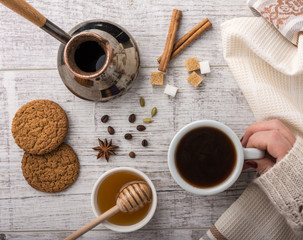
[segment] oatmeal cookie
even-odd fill
[[[30,154],[25,152],[22,161],[22,171],[25,178],[29,185],[38,190],[44,192],[50,193],[54,193],[59,192],[64,190],[73,184],[76,180],[78,176],[79,172],[79,162],[76,154],[70,146],[64,143],[58,147],[58,149],[44,155],[36,155]]]
[[[68,130],[68,119],[66,114],[62,108],[56,103],[52,101],[48,100],[34,100],[22,106],[16,113],[12,123],[12,133],[15,140],[16,144],[26,152],[37,155],[45,154],[52,151],[62,144],[67,134]]]

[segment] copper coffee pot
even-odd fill
[[[127,31],[117,24],[103,20],[93,20],[80,23],[67,33],[47,19],[24,0],[0,0],[1,3],[25,18],[51,35],[61,42],[58,52],[57,63],[59,73],[64,84],[71,92],[82,99],[96,101],[107,101],[123,94],[128,91],[139,72],[140,61],[138,49],[134,40]],[[88,70],[80,66],[76,59],[77,53],[86,44],[96,45],[99,49],[102,55],[100,55],[101,63],[96,61],[96,68],[92,70]],[[93,48],[91,53],[85,53],[85,56],[80,55],[80,61],[85,62],[94,62],[96,56],[92,56],[95,52]],[[91,55],[94,59],[88,59]]]

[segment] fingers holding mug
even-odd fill
[[[242,145],[246,147],[247,144],[250,137],[254,134],[258,132],[267,131],[274,131],[274,130],[279,132],[293,145],[296,139],[294,135],[292,133],[280,120],[274,119],[272,120],[261,122],[256,123],[248,127],[246,130],[242,140]]]
[[[245,161],[243,167],[243,171],[250,168],[254,168],[259,174],[262,174],[268,171],[275,163],[269,158],[262,158],[264,159],[253,160],[249,160]]]
[[[262,150],[266,150],[272,157],[276,159],[276,161],[280,161],[288,152],[292,147],[293,146],[288,140],[280,131],[273,130],[271,131],[265,131],[257,132],[250,136],[246,145],[249,148],[257,148]]]
[[[264,173],[270,169],[275,163],[280,161],[290,151],[294,144],[296,139],[289,129],[278,120],[271,120],[264,122],[260,122],[248,127],[246,131],[242,141],[242,145],[248,148],[255,148],[266,151],[267,155],[263,158],[258,160],[249,160],[244,163],[243,170],[250,168],[256,169],[260,174]]]

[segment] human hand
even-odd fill
[[[266,155],[263,159],[253,160],[249,160],[245,161],[243,169],[244,170],[248,168],[255,168],[258,172],[260,174],[264,173],[270,169],[275,163],[280,161],[292,148],[296,140],[295,136],[291,132],[281,121],[276,119],[262,122],[259,122],[248,127],[241,141],[243,147],[250,148],[257,148],[266,151]]]

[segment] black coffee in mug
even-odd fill
[[[200,127],[190,131],[182,137],[177,146],[175,154],[175,162],[177,170],[183,179],[189,184],[199,188],[209,188],[220,184],[226,180],[231,174],[236,164],[237,155],[235,147],[232,141],[225,133],[218,129],[211,127]]]

